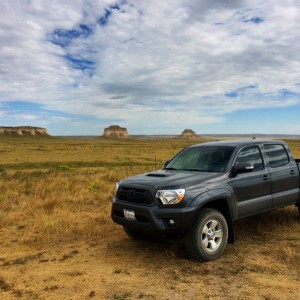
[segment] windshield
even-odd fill
[[[165,169],[182,170],[192,171],[215,172],[225,172],[226,168],[234,148],[228,147],[218,147],[214,146],[208,147],[203,147],[194,147],[188,148],[184,150],[177,155],[166,165]]]

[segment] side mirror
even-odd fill
[[[233,168],[232,171],[233,175],[238,175],[236,174],[243,173],[252,172],[254,170],[254,166],[253,164],[249,162],[244,162],[246,163],[236,163]]]

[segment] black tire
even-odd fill
[[[131,238],[135,240],[140,240],[145,239],[149,236],[148,235],[142,232],[138,231],[136,231],[125,226],[123,226],[123,228],[126,234]]]
[[[185,241],[188,252],[194,257],[199,260],[204,261],[210,261],[216,259],[221,256],[226,246],[228,238],[228,226],[225,218],[222,213],[214,209],[208,208],[203,208],[199,213],[197,217],[191,230],[187,233]]]

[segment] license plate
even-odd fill
[[[131,210],[123,209],[123,211],[125,219],[132,221],[136,221],[135,212]]]

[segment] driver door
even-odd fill
[[[241,163],[251,163],[255,168],[250,172],[238,173],[231,181],[233,189],[235,194],[237,206],[237,212],[238,218],[241,218],[257,214],[272,209],[271,182],[270,173],[264,163],[260,149],[258,145],[249,146],[242,148],[238,154],[234,165]]]

